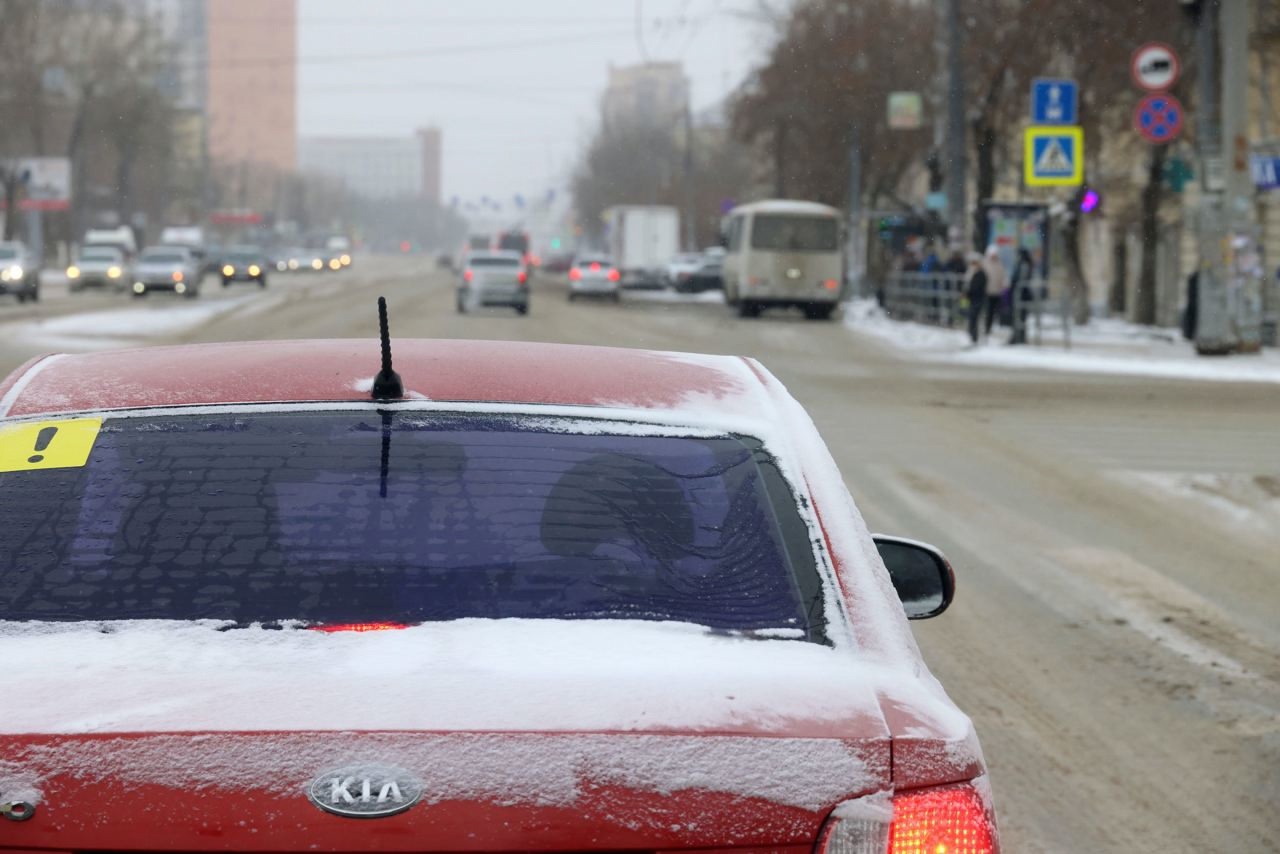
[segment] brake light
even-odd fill
[[[890,799],[882,795],[851,801],[837,807],[823,829],[815,849],[816,854],[996,854],[999,850],[996,829],[987,812],[984,800],[971,783],[900,793]]]
[[[572,268],[569,273],[569,277],[571,281],[577,281],[581,279],[582,274],[580,269],[576,268]]]
[[[359,622],[351,623],[311,626],[311,630],[327,633],[348,632],[369,632],[408,629],[408,624],[393,622]]]
[[[470,282],[474,279],[474,274],[473,270],[469,269],[464,272],[464,279],[466,282]]]
[[[608,274],[608,279],[613,282],[618,282],[620,279],[620,272],[616,269],[611,269]]]
[[[825,288],[828,290],[836,290],[838,287],[838,281],[835,279],[828,279],[823,282]]]
[[[602,266],[597,262],[592,262],[589,268],[591,272],[599,272]]]
[[[521,284],[525,284],[527,281],[527,272],[522,270],[518,274],[518,282]]]
[[[997,851],[993,824],[988,818],[982,799],[972,786],[968,784],[896,794],[893,800],[893,821],[890,829],[889,854],[990,854]]]

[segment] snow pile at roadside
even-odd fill
[[[623,300],[629,302],[689,303],[724,304],[724,293],[720,290],[709,290],[698,293],[681,293],[671,288],[661,290],[623,290]]]
[[[1269,348],[1258,354],[1240,354],[1229,357],[1202,357],[1196,354],[1192,344],[1182,339],[1178,330],[1146,327],[1113,318],[1100,318],[1070,330],[1070,350],[1067,346],[1060,325],[1046,318],[1040,345],[1005,346],[1010,330],[996,326],[992,337],[973,347],[965,329],[949,329],[891,319],[871,300],[857,300],[846,306],[845,326],[856,333],[870,335],[920,359],[951,364],[1096,374],[1213,381],[1280,383],[1280,352]],[[1034,342],[1036,333],[1033,325],[1027,334]]]
[[[1125,477],[1151,493],[1189,502],[1230,524],[1262,533],[1272,533],[1280,529],[1280,475],[1274,474],[1266,475],[1160,472],[1134,471],[1123,473]]]
[[[904,350],[927,352],[931,351],[952,352],[968,346],[970,342],[967,333],[962,329],[947,329],[930,325],[891,319],[873,299],[858,299],[846,303],[843,316],[845,326],[860,333],[868,334]]]
[[[131,346],[142,340],[177,335],[198,327],[255,299],[255,293],[235,298],[177,305],[153,306],[73,314],[50,319],[24,323],[16,333],[24,341],[59,351],[90,351]]]

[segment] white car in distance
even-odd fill
[[[620,300],[621,273],[609,257],[592,255],[576,257],[569,271],[569,301],[573,301],[580,296],[600,296],[610,298],[616,302]]]

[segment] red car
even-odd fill
[[[999,850],[990,790],[975,730],[923,665],[906,620],[944,610],[953,591],[949,566],[928,546],[869,535],[810,418],[772,375],[751,359],[556,345],[462,341],[394,341],[396,384],[374,341],[336,340],[207,345],[45,357],[26,364],[0,385],[0,852],[680,851],[991,852]]]

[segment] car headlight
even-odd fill
[[[179,281],[174,286],[175,293],[180,295],[186,293],[186,286],[183,282]]]
[[[248,271],[249,275],[253,276],[257,276],[261,273],[261,269],[257,264],[249,266]]]
[[[24,271],[20,266],[14,265],[9,267],[7,271],[9,280],[14,281],[21,279],[23,277]]]
[[[291,270],[295,270],[299,267],[299,263],[297,259],[290,259],[287,263],[288,268]]]
[[[351,261],[351,256],[347,254],[343,254],[340,258],[340,262],[344,265],[350,265]]]
[[[79,277],[81,272],[77,266],[73,265],[68,267],[66,273],[69,279],[75,279]]]
[[[329,263],[329,268],[337,272],[342,266],[342,262],[338,259],[331,259]]]
[[[135,293],[140,294],[144,293],[146,289],[145,283],[141,282],[134,282],[132,288]]]
[[[234,267],[230,265],[226,265],[222,268],[222,272],[224,276],[230,276],[234,275],[235,271]]]
[[[322,259],[317,258],[313,260],[311,265],[313,269],[318,270],[322,270],[324,265]]]
[[[121,268],[117,266],[110,266],[107,271],[107,276],[112,279],[120,278],[122,274]]]

